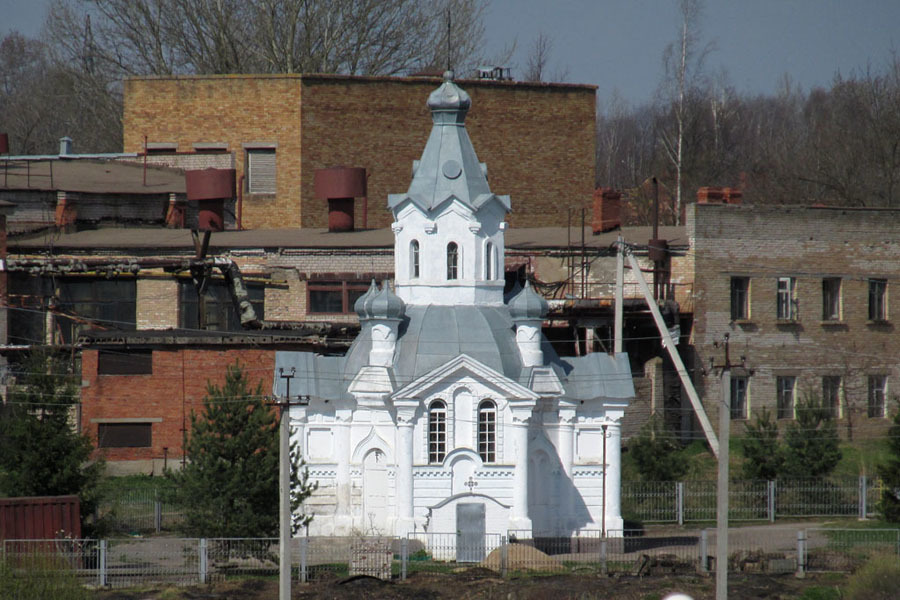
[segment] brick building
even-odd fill
[[[161,474],[165,468],[179,469],[184,459],[183,445],[190,430],[191,414],[201,414],[208,384],[223,386],[225,381],[225,367],[239,363],[254,389],[258,382],[264,395],[271,394],[276,350],[288,348],[329,349],[319,337],[287,332],[237,336],[212,332],[141,331],[137,332],[93,332],[82,337],[81,430],[93,439],[97,449],[93,456],[107,460],[107,472],[114,475],[136,473]]]
[[[387,227],[392,219],[382,200],[409,178],[410,169],[428,135],[425,99],[438,80],[430,78],[400,78],[327,75],[224,75],[220,76],[151,77],[126,79],[124,93],[124,151],[149,154],[154,161],[184,164],[184,156],[193,153],[232,153],[243,198],[243,226],[253,229],[288,227],[324,227],[327,219],[325,202],[313,197],[313,171],[341,165],[368,169],[368,227]],[[491,185],[516,199],[516,209],[509,219],[514,228],[567,224],[567,210],[590,206],[595,170],[595,86],[474,80],[464,82],[474,106],[466,125],[482,161],[490,165]],[[357,199],[356,226],[362,226],[362,200]]]
[[[694,264],[694,326],[691,338],[695,352],[694,373],[714,423],[721,384],[713,365],[723,365],[726,334],[732,370],[731,409],[736,432],[744,433],[742,424],[766,409],[782,424],[794,418],[798,403],[809,395],[822,401],[838,419],[840,434],[851,439],[884,433],[897,409],[900,342],[896,335],[897,308],[890,300],[900,282],[900,210],[788,206],[757,206],[702,202],[687,206],[687,233]]]

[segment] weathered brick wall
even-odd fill
[[[176,279],[141,278],[137,280],[136,301],[137,329],[154,329],[177,328],[179,311],[178,296],[178,283]]]
[[[126,80],[123,122],[123,147],[125,152],[142,152],[145,134],[150,142],[174,142],[180,150],[191,149],[194,142],[225,142],[229,151],[235,154],[234,162],[238,177],[244,174],[245,154],[243,144],[277,143],[277,194],[270,196],[244,194],[243,225],[247,229],[299,226],[301,222],[299,190],[296,179],[301,171],[300,158],[300,75],[260,75],[248,76],[230,75],[174,78],[143,78]]]
[[[181,151],[200,141],[227,142],[239,176],[245,172],[243,144],[255,142],[277,143],[277,194],[268,197],[244,195],[244,226],[248,228],[319,227],[327,225],[327,203],[313,197],[313,170],[338,165],[368,168],[368,227],[385,227],[392,221],[386,206],[387,194],[405,192],[410,181],[412,161],[419,158],[432,125],[425,101],[440,82],[432,79],[281,75],[232,75],[171,78],[136,78],[125,82],[124,151],[141,152],[145,133],[153,141],[175,142]],[[465,81],[460,84],[471,96],[473,105],[466,126],[481,161],[487,163],[493,192],[512,195],[514,226],[565,225],[568,209],[590,208],[594,181],[595,119],[595,91],[592,86]],[[356,224],[362,225],[361,203],[357,201]]]
[[[161,469],[166,447],[169,462],[180,461],[182,456],[183,426],[189,430],[191,413],[201,413],[208,382],[221,386],[225,380],[226,368],[239,359],[255,390],[256,381],[262,384],[262,394],[271,394],[275,349],[241,349],[225,350],[190,349],[158,350],[153,352],[153,375],[97,375],[98,350],[86,350],[82,351],[82,430],[97,444],[99,419],[161,419],[152,423],[152,446],[143,448],[108,448],[95,450],[95,456],[104,458],[111,463],[122,461],[138,461],[142,466],[141,470]]]
[[[900,343],[894,331],[900,310],[890,302],[900,291],[900,210],[856,209],[690,204],[687,223],[695,264],[695,321],[693,335],[699,365],[724,362],[723,338],[728,333],[731,363],[744,362],[750,376],[749,401],[751,419],[764,407],[774,414],[776,405],[776,376],[798,376],[798,399],[808,392],[821,396],[821,377],[830,375],[844,377],[844,398],[839,429],[846,436],[860,437],[885,431],[889,418],[867,418],[868,375],[888,375],[887,415],[896,414],[900,374],[897,359]],[[777,277],[796,277],[799,318],[791,324],[776,320]],[[868,321],[868,280],[871,276],[888,280],[888,323],[875,323]],[[730,312],[730,282],[732,276],[750,277],[750,319],[733,323]],[[838,322],[822,321],[822,277],[841,277],[842,319]],[[720,390],[718,375],[708,371],[705,376],[695,372],[713,422]],[[743,434],[743,426],[737,425],[735,430]]]

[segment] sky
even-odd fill
[[[707,58],[706,71],[710,74],[725,73],[729,83],[745,94],[773,94],[785,74],[805,91],[830,84],[836,73],[847,75],[870,68],[875,72],[883,68],[895,50],[900,52],[900,0],[707,0],[701,23],[702,42],[711,42],[715,48]],[[485,15],[485,56],[495,56],[515,42],[517,50],[509,63],[514,76],[524,70],[531,47],[540,32],[552,40],[549,74],[567,73],[564,81],[597,85],[600,102],[608,101],[614,92],[633,105],[651,100],[662,76],[662,55],[666,44],[677,38],[679,20],[675,0],[490,0]],[[14,28],[27,35],[38,35],[49,0],[0,0],[0,37]]]

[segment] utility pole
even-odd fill
[[[279,368],[279,377],[286,381],[286,393],[280,402],[273,403],[280,407],[279,449],[279,535],[280,539],[279,560],[279,600],[290,600],[291,590],[291,503],[290,429],[289,408],[293,405],[308,405],[310,396],[298,397],[296,402],[291,402],[290,387],[291,380],[296,376],[296,367],[291,367],[288,372],[283,368]]]
[[[729,337],[725,333],[725,361],[722,368],[721,383],[721,393],[722,401],[719,407],[719,444],[717,490],[717,529],[716,552],[716,600],[727,600],[728,553],[729,469],[730,410],[731,388],[731,375],[728,343]]]

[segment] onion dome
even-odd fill
[[[508,304],[511,317],[516,321],[523,320],[531,320],[542,319],[547,313],[549,309],[549,305],[545,299],[534,291],[527,280],[524,288],[510,300]]]
[[[374,278],[373,277],[369,289],[363,295],[358,298],[354,304],[354,310],[361,320],[367,318],[367,314],[366,303],[368,299],[378,293],[378,288]]]
[[[445,71],[443,84],[431,93],[427,101],[427,106],[432,112],[433,121],[437,123],[441,122],[448,123],[463,123],[466,115],[471,105],[471,100],[469,95],[452,81],[453,71]]]
[[[402,319],[405,314],[405,303],[390,288],[387,282],[384,282],[380,291],[379,291],[373,280],[372,286],[362,299],[365,298],[362,304],[362,311],[358,308],[360,304],[359,299],[354,307],[361,319]]]

